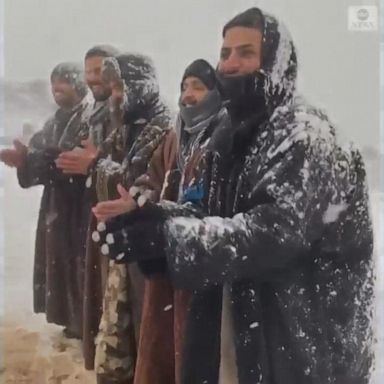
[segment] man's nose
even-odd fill
[[[183,91],[181,99],[182,103],[185,104],[192,103],[194,101],[194,97],[192,91],[187,89],[188,90]]]
[[[94,71],[92,71],[86,75],[86,79],[88,83],[99,83],[101,79],[101,76]]]
[[[236,52],[232,52],[228,58],[220,63],[219,70],[221,72],[225,74],[234,74],[238,73],[241,67],[241,62],[239,57],[237,53]]]

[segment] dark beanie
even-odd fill
[[[213,67],[206,61],[202,59],[198,59],[193,62],[187,67],[185,71],[182,80],[182,84],[187,77],[195,77],[201,80],[206,86],[210,90],[217,88],[218,83],[217,80],[216,73]]]
[[[83,70],[81,65],[77,63],[67,62],[59,64],[52,70],[50,80],[51,78],[51,82],[56,79],[56,80],[60,80],[65,82],[71,85],[78,92],[79,96],[84,97],[87,92],[87,86],[84,79],[84,75]]]

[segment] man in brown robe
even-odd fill
[[[150,263],[145,266],[141,263],[141,268],[146,276],[140,331],[136,367],[123,347],[128,345],[122,333],[116,332],[119,323],[128,322],[130,315],[123,296],[124,290],[120,280],[125,279],[125,274],[116,272],[110,279],[105,300],[105,308],[99,334],[98,353],[98,364],[105,377],[105,381],[100,381],[100,384],[125,384],[133,382],[135,384],[173,384],[179,382],[180,363],[184,326],[189,300],[189,292],[173,288],[172,284],[161,265]],[[140,193],[137,203],[128,195],[121,197],[127,203],[118,205],[118,200],[99,203],[93,210],[99,219],[105,220],[136,208],[147,198],[153,201],[163,199],[175,201],[178,197],[179,172],[183,174],[183,184],[190,187],[183,190],[179,198],[188,201],[196,198],[196,190],[193,180],[194,173],[198,171],[200,159],[199,152],[205,132],[221,124],[222,101],[218,88],[214,69],[205,60],[195,60],[185,71],[181,84],[180,100],[179,104],[180,112],[177,122],[176,131],[170,131],[154,152],[148,166],[147,173],[135,180],[135,189],[131,189],[131,194]],[[124,271],[129,266],[112,261],[115,271]],[[126,377],[126,381],[118,381],[118,377]],[[100,242],[101,234],[94,237]],[[127,376],[121,376],[125,369]]]
[[[109,108],[109,100],[112,94],[110,85],[102,81],[102,67],[104,59],[114,57],[119,54],[118,50],[111,46],[105,45],[98,45],[91,48],[86,52],[84,61],[85,79],[94,99],[85,112],[84,123],[89,134],[83,148],[62,153],[56,161],[58,167],[65,173],[73,173],[86,175],[87,199],[87,206],[91,207],[97,200],[96,191],[91,182],[91,174],[98,155],[98,151],[112,130],[111,114]],[[89,236],[97,225],[89,208],[88,213],[88,228],[83,257],[85,261],[85,270],[83,284],[84,291],[83,302],[83,323],[82,336],[85,365],[86,369],[92,370],[94,366],[94,339],[96,335],[102,310],[103,287],[108,263],[101,259],[99,250],[93,246]]]
[[[118,197],[117,186],[120,182],[128,188],[136,177],[145,172],[152,152],[151,143],[156,146],[163,135],[163,129],[169,125],[168,110],[161,101],[153,66],[147,57],[140,55],[126,54],[101,58],[92,56],[96,53],[94,49],[86,55],[86,73],[93,74],[88,82],[97,99],[108,97],[105,101],[107,112],[103,121],[96,129],[90,124],[90,138],[94,144],[93,154],[84,150],[82,155],[84,159],[89,159],[86,168],[88,175],[87,184],[90,190],[94,204],[107,199]],[[102,305],[109,267],[107,259],[101,256],[98,248],[91,240],[92,233],[96,230],[96,220],[93,216],[90,224],[87,242],[85,286],[84,327],[84,351],[86,368],[93,369],[94,363],[94,343],[103,309]],[[138,327],[141,311],[143,277],[134,268],[130,268],[129,277],[132,286],[127,294],[134,302],[131,309],[133,318],[120,333],[126,342],[125,351],[134,361],[136,353],[136,341],[133,332],[138,336]],[[78,152],[63,153],[60,159],[60,166],[78,168],[78,172],[84,172]],[[95,73],[99,73],[100,78],[97,82]],[[130,167],[134,161],[136,167]],[[100,70],[95,70],[98,64]],[[145,155],[141,154],[144,149]]]

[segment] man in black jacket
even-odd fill
[[[223,41],[218,70],[222,85],[227,94],[233,127],[230,131],[224,129],[221,144],[212,147],[212,162],[204,182],[205,204],[203,208],[190,203],[149,205],[112,221],[107,228],[109,248],[109,256],[123,262],[150,260],[160,256],[159,249],[163,248],[169,271],[175,285],[193,290],[183,352],[182,383],[206,383],[275,384],[361,384],[368,383],[373,360],[372,344],[373,284],[373,238],[363,161],[358,151],[352,147],[342,148],[337,144],[335,129],[325,114],[296,96],[297,59],[293,43],[284,25],[255,7],[238,15],[224,26]],[[225,361],[221,358],[224,344],[233,342],[237,355]],[[230,315],[230,335],[220,330],[224,311]]]
[[[84,266],[84,250],[86,235],[88,213],[91,207],[87,203],[85,188],[85,177],[81,175],[66,175],[54,165],[60,153],[78,147],[88,134],[81,123],[87,106],[86,99],[87,89],[81,67],[73,63],[61,63],[54,68],[51,75],[52,94],[58,108],[54,115],[49,118],[42,129],[31,138],[28,147],[16,140],[14,149],[7,149],[0,152],[0,160],[11,166],[16,167],[20,186],[26,189],[41,184],[44,188],[41,202],[36,235],[34,272],[33,276],[34,312],[45,313],[48,322],[57,324],[65,327],[64,334],[69,337],[82,338],[82,313]]]

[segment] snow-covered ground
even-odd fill
[[[82,384],[95,384],[95,379],[93,372],[84,371],[80,342],[65,339],[62,335],[62,328],[47,324],[43,315],[34,315],[32,309],[32,273],[34,249],[34,240],[41,189],[37,188],[28,190],[23,190],[18,186],[14,170],[4,169],[5,182],[4,188],[0,187],[0,208],[2,219],[0,223],[0,245],[1,249],[0,266],[0,297],[1,313],[0,336],[0,354],[1,358],[0,373],[0,382],[6,384],[47,384],[51,383]]]

